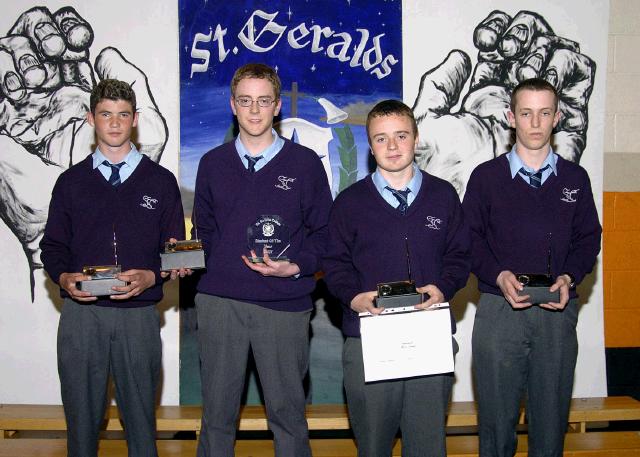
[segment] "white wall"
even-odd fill
[[[35,6],[43,4],[53,12],[64,6],[72,6],[92,26],[95,38],[90,49],[92,63],[103,48],[111,46],[120,50],[124,57],[147,74],[153,96],[168,125],[169,138],[160,163],[177,174],[179,157],[179,89],[178,66],[178,6],[175,0],[150,0],[136,1],[118,0],[87,2],[74,0],[33,3],[15,0],[3,1],[0,19],[0,36],[4,36],[23,12]],[[28,265],[20,244],[4,223],[0,223],[0,237],[3,241],[0,259],[0,272],[4,280],[0,286],[0,364],[2,371],[0,378],[0,403],[61,403],[56,358],[56,339],[60,302],[57,289],[40,269],[35,272],[35,301],[31,302]],[[45,164],[41,158],[27,153],[23,147],[17,144],[3,131],[0,141],[0,165],[2,172],[10,174],[10,186],[34,208],[46,210],[53,185],[62,168]],[[166,299],[160,307],[165,310],[162,330],[164,378],[161,402],[165,404],[177,404],[179,399],[178,376],[178,338],[177,287],[170,290],[165,286]]]
[[[0,403],[60,403],[55,344],[60,301],[57,292],[41,270],[35,272],[35,301],[31,303],[28,266],[20,245],[5,225],[0,223],[0,239],[4,240],[0,264],[3,280],[0,289],[0,367]],[[88,2],[51,0],[43,3],[52,11],[67,5],[73,6],[93,27],[95,39],[91,49],[91,61],[105,46],[113,46],[121,50],[125,57],[148,75],[153,95],[169,126],[169,139],[161,163],[176,174],[178,169],[179,131],[178,29],[178,6],[176,0],[144,0],[135,2],[120,0]],[[505,0],[474,2],[403,0],[403,30],[404,92],[407,103],[412,104],[417,94],[420,75],[441,62],[451,49],[465,50],[475,63],[476,54],[472,40],[473,29],[491,10],[498,8],[512,15],[518,12],[514,2]],[[543,14],[557,34],[579,42],[582,52],[598,62],[598,71],[589,109],[590,123],[587,149],[581,163],[590,173],[597,202],[601,209],[605,83],[607,47],[608,1],[517,2],[518,9],[529,9]],[[580,350],[574,396],[606,395],[602,322],[602,280],[597,272],[588,303],[582,308],[579,323]],[[60,170],[45,165],[40,158],[29,154],[9,137],[0,134],[0,164],[2,173],[11,172],[11,185],[19,196],[26,196],[35,207],[46,208],[52,186]],[[173,287],[163,305],[165,322],[162,331],[164,350],[164,378],[162,404],[178,404],[178,313],[172,308],[177,302],[177,293]],[[454,396],[456,400],[471,398],[470,337],[475,309],[469,305],[459,326],[458,339],[462,350],[457,358],[457,382]],[[624,98],[634,94],[633,90],[615,89],[610,98],[608,123],[616,122],[616,131],[624,135],[626,125],[634,123]],[[615,39],[609,46],[623,57],[614,68],[621,75],[611,87],[622,87],[636,69],[627,56],[633,56],[635,37]],[[22,12],[38,4],[15,0],[4,1],[0,21],[0,32],[3,37]],[[637,18],[637,2],[612,0],[612,10],[629,19],[621,27]],[[622,135],[606,141],[617,146],[607,151],[617,151],[626,144]],[[622,114],[618,117],[611,117],[615,111]]]
[[[640,47],[640,0],[611,0],[608,43],[609,49],[605,135],[604,184],[604,191],[633,192],[640,192],[640,128],[640,92],[637,88],[640,75],[640,61],[638,54]]]
[[[589,125],[586,148],[580,163],[589,173],[597,206],[602,220],[603,144],[606,70],[607,66],[607,37],[609,2],[570,0],[562,2],[549,1],[535,2],[530,1],[488,0],[470,2],[460,0],[447,2],[419,0],[403,0],[403,62],[404,100],[412,105],[418,93],[420,78],[424,73],[440,64],[451,50],[458,49],[467,53],[475,66],[478,52],[473,43],[474,28],[494,10],[501,10],[513,17],[521,10],[533,11],[543,16],[557,35],[579,43],[581,52],[597,62],[597,71],[589,106]],[[601,396],[606,394],[603,322],[602,266],[600,259],[594,273],[580,289],[582,302],[588,301],[580,310],[578,326],[579,352],[573,396],[578,397]],[[471,336],[476,307],[472,304],[460,303],[464,311],[463,319],[458,322],[457,339],[461,349],[456,358],[456,383],[454,389],[454,400],[465,400],[473,398],[471,374]],[[473,294],[467,289],[456,302],[466,302],[464,298]],[[455,141],[455,135],[465,135],[457,132],[451,135],[451,141]],[[467,93],[468,82],[462,92]],[[621,0],[614,4],[627,4]],[[436,135],[438,131],[425,133]]]

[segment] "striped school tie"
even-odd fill
[[[249,155],[244,155],[248,162],[248,169],[249,173],[254,173],[255,171],[255,166],[257,162],[261,159],[262,159],[262,156],[257,157],[253,157]]]
[[[111,174],[108,181],[112,186],[116,187],[120,185],[121,181],[119,172],[121,168],[126,162],[122,162],[117,164],[112,164],[105,160],[101,164],[111,168]]]
[[[400,211],[403,216],[406,215],[409,206],[408,203],[408,194],[412,191],[409,189],[403,190],[399,190],[393,189],[388,186],[384,187],[391,192],[398,201],[400,205],[396,209]]]
[[[523,166],[518,172],[528,177],[529,177],[529,183],[532,187],[536,188],[540,188],[542,184],[542,175],[544,171],[550,168],[550,164],[548,164],[536,172],[535,173],[526,171]]]

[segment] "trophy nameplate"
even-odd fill
[[[375,307],[393,308],[402,307],[408,307],[417,305],[425,301],[424,295],[427,295],[426,299],[428,299],[428,294],[417,293],[414,281],[406,280],[408,281],[401,281],[377,284],[377,289],[378,295],[375,300]]]
[[[254,263],[264,263],[262,255],[265,250],[271,260],[278,261],[287,261],[290,259],[284,254],[290,246],[290,237],[289,230],[281,217],[277,215],[262,215],[252,224],[247,229],[248,246],[249,250],[255,252],[256,257],[250,257],[249,260]]]
[[[201,240],[185,240],[174,242],[166,242],[164,252],[160,254],[161,260],[161,271],[178,270],[182,268],[195,270],[196,269],[202,269],[206,268],[205,256]]]
[[[127,292],[113,290],[112,287],[119,287],[128,286],[127,282],[117,279],[117,275],[121,273],[121,265],[105,265],[101,266],[84,266],[82,272],[83,274],[91,277],[91,279],[76,282],[76,289],[88,292],[93,296],[102,296],[123,294]]]

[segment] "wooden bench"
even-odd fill
[[[584,434],[568,434],[565,443],[565,456],[577,457],[581,456],[598,457],[638,457],[640,453],[640,434],[636,432],[592,432]],[[0,441],[0,457],[66,457],[66,440],[44,439],[16,439]],[[352,440],[319,439],[311,441],[313,457],[356,457],[356,449]],[[476,436],[448,436],[447,441],[448,457],[469,457],[478,455],[478,442]],[[196,452],[196,442],[191,440],[159,440],[158,447],[160,457],[193,457]],[[273,443],[267,440],[243,440],[236,443],[236,457],[273,457]],[[126,444],[123,440],[101,440],[99,457],[121,457],[127,455]],[[527,443],[526,436],[520,436],[516,457],[527,457]],[[400,441],[394,448],[393,457],[400,456]]]
[[[569,421],[576,431],[585,432],[588,424],[598,422],[640,420],[640,402],[630,397],[604,397],[604,398],[572,399]],[[5,404],[0,406],[0,438],[18,431],[34,430],[45,431],[67,431],[62,406],[56,405],[11,405]],[[200,428],[201,406],[160,406],[157,411],[157,428],[159,432],[177,432],[186,431],[199,432]],[[346,407],[342,403],[328,405],[307,405],[307,419],[310,430],[346,430],[350,428]],[[451,428],[460,427],[477,427],[477,414],[475,402],[452,402],[446,426]],[[268,429],[263,406],[246,406],[242,409],[239,425],[239,431],[263,431]],[[103,429],[109,431],[121,431],[122,427],[117,408],[112,405],[107,412]],[[524,413],[520,417],[524,423]]]

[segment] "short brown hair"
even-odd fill
[[[367,139],[370,143],[370,134],[369,129],[370,123],[373,118],[391,116],[389,115],[406,116],[411,120],[412,128],[414,136],[417,136],[418,132],[417,124],[412,109],[402,102],[397,100],[389,99],[377,103],[367,115],[366,126]]]
[[[250,63],[244,65],[236,70],[231,82],[231,94],[234,98],[237,86],[241,80],[250,78],[267,79],[271,84],[274,90],[276,100],[279,100],[281,95],[281,81],[274,69],[267,65],[259,63]]]
[[[114,79],[104,79],[97,84],[93,89],[90,96],[90,110],[94,115],[97,104],[104,99],[113,100],[113,101],[122,100],[130,103],[132,108],[132,112],[136,113],[136,98],[135,93],[132,88],[128,83]]]
[[[510,110],[515,113],[516,103],[516,97],[518,93],[524,90],[541,91],[547,91],[551,92],[554,96],[555,102],[555,110],[558,111],[558,93],[556,89],[552,84],[545,80],[541,78],[532,78],[523,81],[518,84],[513,90],[511,95],[510,106]]]

